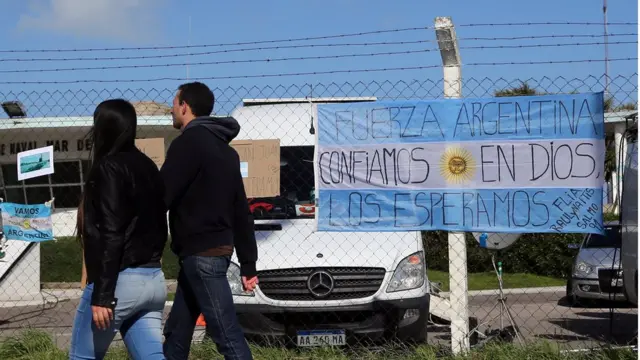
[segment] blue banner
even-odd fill
[[[605,147],[603,93],[466,99],[369,102],[318,105],[318,146],[315,165],[318,194],[318,231],[401,231],[434,230],[513,233],[548,232],[603,233],[602,216]]]
[[[4,202],[0,204],[0,210],[2,214],[3,229],[4,235],[7,240],[18,240],[32,242],[39,242],[53,240],[53,228],[51,216],[51,207],[44,204],[31,205],[27,205]]]

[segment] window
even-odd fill
[[[622,239],[621,234],[621,227],[618,225],[614,226],[605,226],[605,232],[604,236],[597,234],[590,234],[584,246],[586,248],[620,248]]]
[[[55,172],[51,176],[51,180],[53,184],[80,183],[81,181],[80,166],[80,162],[76,161],[66,161],[64,162],[59,162],[54,164],[54,168]]]
[[[25,200],[24,189],[21,187],[17,188],[6,188],[5,191],[5,201],[20,204],[25,204]]]
[[[78,208],[82,192],[82,187],[78,185],[79,186],[60,186],[52,187],[53,193],[53,197],[55,197],[55,206],[58,208]]]
[[[291,146],[287,147],[281,147],[280,197],[260,198],[249,199],[249,203],[250,209],[256,219],[301,218],[313,218],[315,213],[314,194],[314,174],[313,161],[314,151],[313,146]]]
[[[21,183],[18,181],[17,170],[17,164],[9,164],[7,165],[2,165],[3,182],[5,186],[19,185]]]
[[[82,161],[83,177],[83,178],[85,182],[88,178],[89,173],[91,166],[91,161],[85,160]]]
[[[6,164],[1,166],[5,201],[23,204],[41,204],[50,200],[55,196],[55,201],[54,206],[59,209],[68,208],[77,208],[83,189],[83,179],[85,178],[82,172],[86,171],[85,166],[86,161],[60,161],[54,163],[54,174],[34,178],[23,181],[17,181],[17,169],[16,164]]]
[[[26,195],[26,203],[31,205],[36,204],[40,204],[44,203],[52,199],[50,188],[49,186],[45,186],[41,187],[38,187],[28,187],[25,189]]]

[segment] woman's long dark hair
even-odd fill
[[[99,163],[101,159],[108,155],[114,154],[121,151],[133,148],[135,144],[137,121],[136,111],[133,105],[128,101],[121,99],[113,99],[104,101],[97,106],[93,116],[94,120],[93,126],[88,135],[93,143],[91,161],[92,159],[92,167]]]
[[[112,99],[104,101],[97,106],[93,115],[93,125],[88,135],[93,144],[91,155],[91,165],[87,181],[90,179],[94,169],[104,157],[123,151],[131,149],[135,147],[135,143],[137,123],[137,117],[135,107],[129,102],[122,99]],[[76,237],[82,242],[84,216],[83,205],[85,201],[86,190],[81,197],[78,213],[76,227]]]

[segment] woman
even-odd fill
[[[166,296],[166,285],[160,262],[168,234],[162,177],[157,167],[152,160],[135,147],[137,119],[134,107],[126,100],[116,99],[102,102],[95,110],[93,127],[90,135],[93,141],[92,164],[85,187],[78,227],[81,238],[86,269],[87,281],[74,321],[70,353],[70,359],[102,359],[115,335],[119,330],[132,359],[164,359],[162,348],[161,322]]]

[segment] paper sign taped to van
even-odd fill
[[[138,149],[144,153],[154,161],[159,168],[162,166],[165,160],[165,145],[164,138],[150,138],[148,139],[136,139],[135,144]]]
[[[238,152],[242,166],[242,174],[247,198],[251,198],[272,197],[280,195],[280,139],[269,139],[267,140],[238,140],[232,141],[230,145]]]

